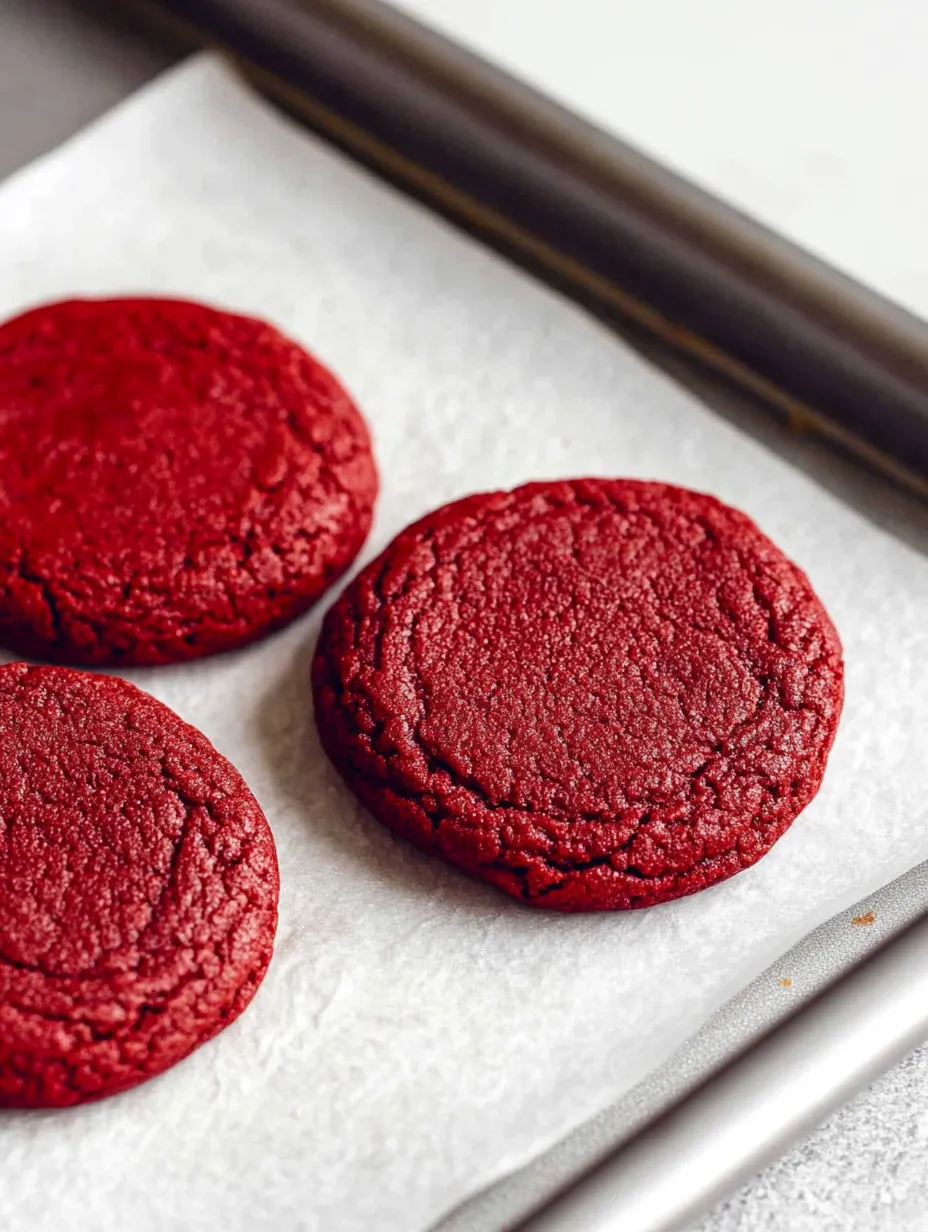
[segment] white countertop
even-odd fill
[[[686,1232],[926,1232],[928,1219],[928,1048],[923,1047],[831,1118],[824,1125]]]

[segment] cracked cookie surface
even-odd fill
[[[129,1088],[171,1067],[234,1020],[252,999],[270,961],[276,927],[279,882],[274,842],[263,813],[239,774],[202,735],[154,698],[121,679],[20,663],[0,667],[0,1107],[58,1107],[94,1100]]]
[[[420,846],[528,903],[569,911],[643,907],[698,891],[753,864],[774,844],[819,789],[844,699],[840,639],[807,579],[745,515],[706,495],[659,483],[590,479],[530,484],[512,492],[471,496],[433,512],[406,530],[352,582],[327,615],[312,669],[316,719],[323,746],[355,794],[379,820]]]
[[[159,299],[64,301],[33,310],[0,326],[0,642],[24,655],[75,664],[150,664],[184,660],[240,646],[288,622],[305,610],[354,559],[369,531],[378,482],[369,435],[361,415],[333,376],[295,343],[264,322],[192,303]]]

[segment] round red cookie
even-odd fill
[[[275,934],[279,883],[275,847],[265,817],[241,777],[204,737],[157,700],[121,679],[21,663],[0,667],[0,1107],[58,1107],[93,1100],[124,1090],[166,1070],[234,1020],[250,1002],[269,964]]]
[[[437,510],[406,530],[348,588],[326,617],[312,671],[317,723],[324,747],[353,791],[378,819],[405,837],[528,903],[569,911],[642,907],[698,891],[751,865],[770,848],[819,789],[843,701],[843,668],[839,638],[807,579],[744,515],[705,495],[659,483],[588,479],[530,484],[514,491],[473,496]]]
[[[0,325],[0,641],[19,653],[60,662],[92,664],[153,664],[184,660],[240,646],[286,623],[305,610],[354,559],[369,530],[378,483],[369,435],[361,416],[335,378],[299,346],[262,321],[191,303],[158,298],[55,302]]]

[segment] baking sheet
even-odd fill
[[[912,154],[923,142],[928,89],[923,57],[928,40],[928,6],[909,0],[705,0],[570,0],[392,0],[393,4],[532,85],[606,131],[623,138],[811,252],[922,316],[928,315],[928,265],[921,259],[928,194],[924,160]]]
[[[491,1232],[523,1226],[523,1222],[669,1111],[699,1088],[711,1094],[714,1084],[703,1085],[765,1036],[765,1061],[778,1088],[777,1074],[789,1063],[778,1027],[864,961],[923,916],[928,895],[928,863],[924,863],[839,914],[802,939],[716,1013],[665,1062],[616,1101],[523,1167],[468,1199],[439,1223],[431,1232]],[[900,987],[878,1007],[885,1028],[853,1057],[857,1071],[872,1070],[875,1059],[886,1064],[898,1042],[894,1029],[900,1019],[908,1024],[907,987]],[[809,1119],[809,1109],[820,1110],[822,1085],[833,1081],[837,1064],[844,1060],[831,1049],[827,1051],[819,1085],[812,1084],[792,1110],[797,1122]],[[743,1177],[744,1155],[757,1149],[757,1139],[745,1138],[741,1155],[729,1152],[719,1158],[710,1178],[704,1174],[699,1179],[715,1183],[727,1171],[733,1188]],[[623,1155],[619,1154],[613,1175],[618,1206],[627,1209],[629,1174],[622,1174]],[[855,1008],[855,1021],[873,1022],[868,985]],[[700,1144],[715,1142],[722,1148],[725,1126],[705,1125]],[[673,1201],[683,1208],[693,1198],[692,1187],[675,1189]],[[750,1107],[758,1107],[758,1088],[745,1085],[744,1099]],[[614,1221],[617,1232],[627,1232],[619,1209]],[[665,1227],[661,1210],[652,1211],[654,1226]],[[658,1150],[663,1153],[667,1147],[661,1125]]]
[[[110,1102],[68,1113],[0,1115],[0,1204],[8,1230],[204,1228],[419,1231],[495,1178],[513,1170],[628,1090],[703,1024],[712,1012],[808,930],[928,854],[923,724],[928,714],[928,562],[712,414],[577,310],[354,167],[258,103],[218,61],[205,56],[175,72],[0,191],[0,313],[63,294],[145,291],[193,295],[270,318],[318,352],[351,386],[372,422],[385,485],[367,557],[403,524],[437,503],[468,491],[557,474],[621,473],[673,480],[710,490],[747,510],[809,572],[842,632],[848,659],[848,703],[823,792],[760,866],[697,897],[631,916],[567,918],[527,911],[402,846],[363,815],[323,760],[313,733],[306,679],[319,615],[248,651],[184,668],[126,673],[203,729],[243,772],[268,814],[280,849],[283,883],[278,954],[254,1007],[219,1039],[165,1077]]]

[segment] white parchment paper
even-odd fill
[[[243,773],[266,810],[279,847],[283,886],[277,954],[257,1001],[236,1025],[169,1074],[113,1101],[61,1113],[0,1113],[0,1222],[6,1232],[152,1232],[178,1228],[250,1232],[423,1232],[451,1206],[533,1155],[644,1077],[724,1001],[811,927],[928,855],[928,562],[707,410],[580,312],[269,111],[212,58],[201,58],[176,71],[0,190],[0,314],[66,294],[152,292],[191,295],[268,318],[311,347],[344,378],[371,420],[384,484],[367,559],[409,520],[452,496],[538,477],[599,473],[661,478],[705,489],[747,510],[809,573],[840,629],[848,656],[847,706],[823,791],[774,851],[752,870],[696,897],[641,913],[573,917],[530,911],[406,848],[364,815],[323,759],[313,730],[307,675],[320,614],[247,651],[181,668],[131,672],[131,677],[202,729]]]

